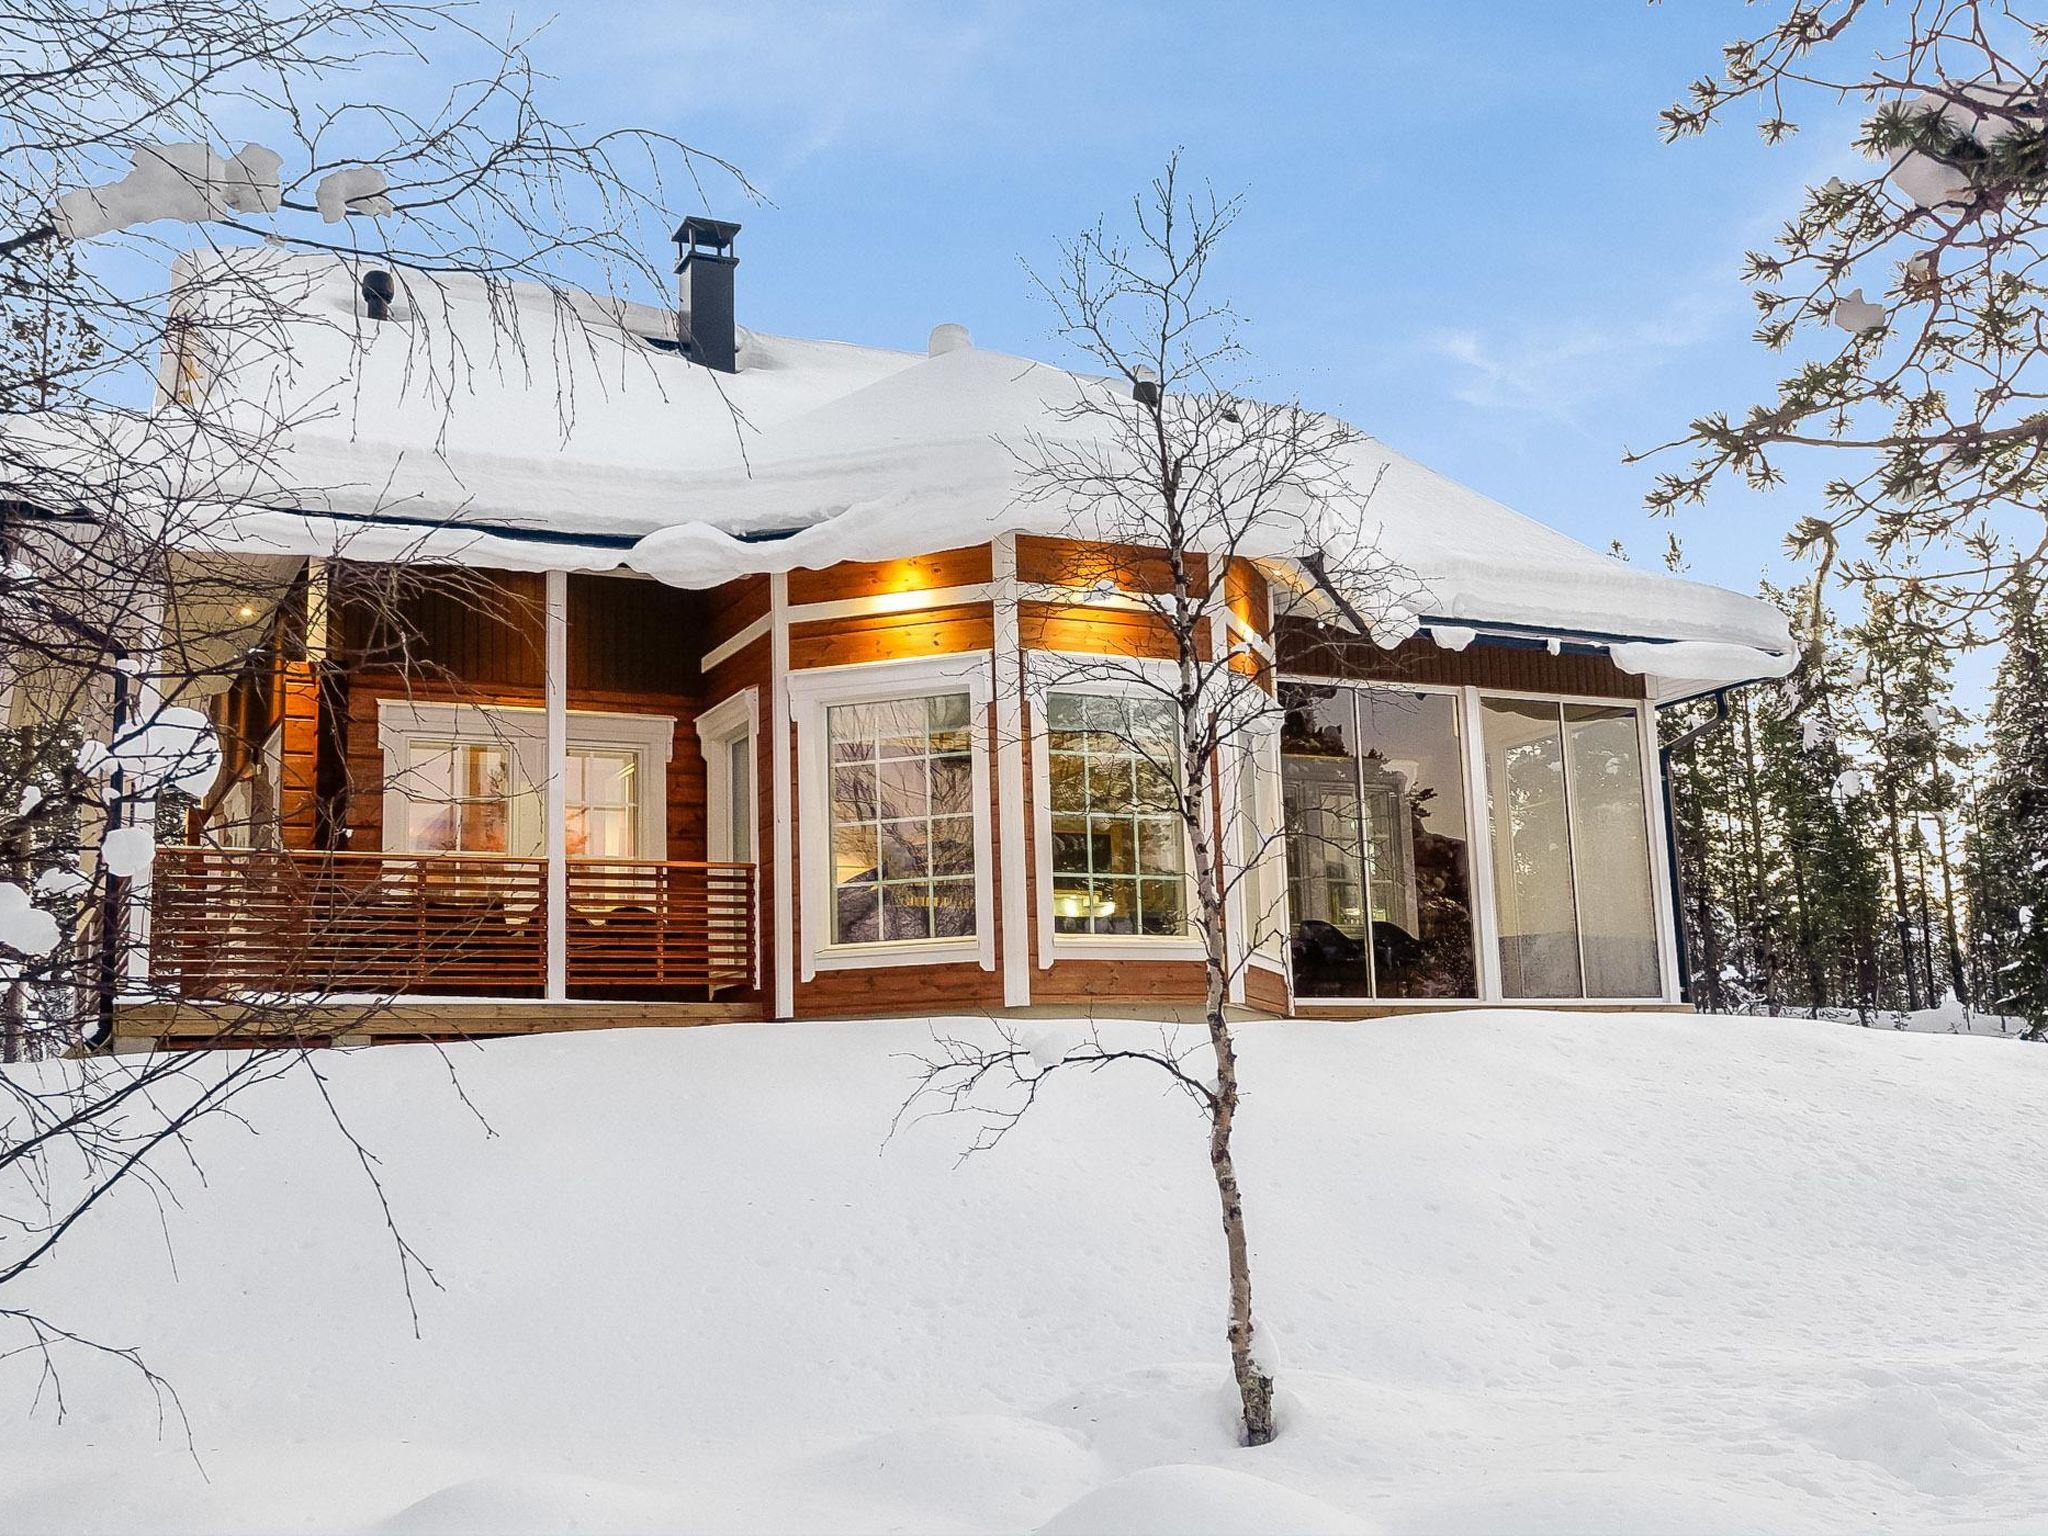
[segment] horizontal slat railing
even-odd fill
[[[573,859],[568,862],[569,921],[567,943],[568,980],[571,987],[702,987],[712,990],[753,984],[754,869],[752,865]]]
[[[159,849],[152,879],[152,975],[187,998],[279,993],[419,993],[536,996],[544,989],[547,956],[546,863],[538,859],[456,854],[403,854],[171,847]],[[751,866],[576,859],[569,861],[568,963],[571,993],[674,988],[717,990],[753,984],[753,871]]]

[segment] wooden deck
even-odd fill
[[[297,1037],[282,1032],[277,1011],[233,1003],[136,1003],[116,1006],[114,1040],[116,1050],[148,1049],[249,1048],[290,1042],[314,1046],[465,1041],[526,1034],[613,1028],[686,1027],[762,1019],[759,1000],[716,1002],[573,1001],[562,1003],[488,999],[428,999],[400,997],[376,1001],[314,1004],[293,1008],[289,1021]]]

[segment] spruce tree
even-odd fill
[[[1972,927],[1980,952],[1984,1010],[2016,1016],[2026,1022],[2029,1038],[2048,1038],[2048,777],[2048,622],[2040,612],[2041,576],[2031,570],[2013,588],[2008,601],[2006,649],[1996,678],[1989,720],[1989,760],[1979,800],[1978,825],[1970,843],[1969,880]]]

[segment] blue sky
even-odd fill
[[[1767,149],[1747,124],[1672,148],[1657,137],[1657,114],[1756,14],[1734,0],[1557,4],[933,4],[904,0],[858,5],[603,0],[569,6],[538,44],[566,109],[596,125],[633,121],[666,128],[738,162],[770,201],[762,206],[713,184],[710,212],[741,220],[740,318],[765,330],[919,348],[934,322],[964,321],[982,346],[1058,355],[1021,263],[1051,256],[1056,239],[1127,203],[1179,144],[1190,169],[1246,203],[1216,281],[1251,321],[1246,335],[1265,386],[1338,411],[1393,446],[1602,548],[1618,537],[1640,561],[1657,559],[1668,527],[1680,534],[1698,576],[1746,588],[1778,560],[1781,532],[1812,505],[1812,484],[1760,498],[1733,488],[1670,524],[1643,512],[1649,470],[1622,466],[1623,449],[1663,440],[1704,409],[1744,406],[1769,387],[1774,367],[1755,344],[1738,260],[1794,208],[1800,187],[1843,167],[1846,119],[1813,123],[1786,147]]]

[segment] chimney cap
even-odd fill
[[[954,322],[945,322],[933,327],[928,337],[928,355],[934,357],[972,347],[971,334],[965,325]]]
[[[715,220],[704,216],[693,215],[683,218],[672,238],[677,245],[683,247],[685,256],[698,253],[724,255],[729,252],[741,227],[737,222]]]

